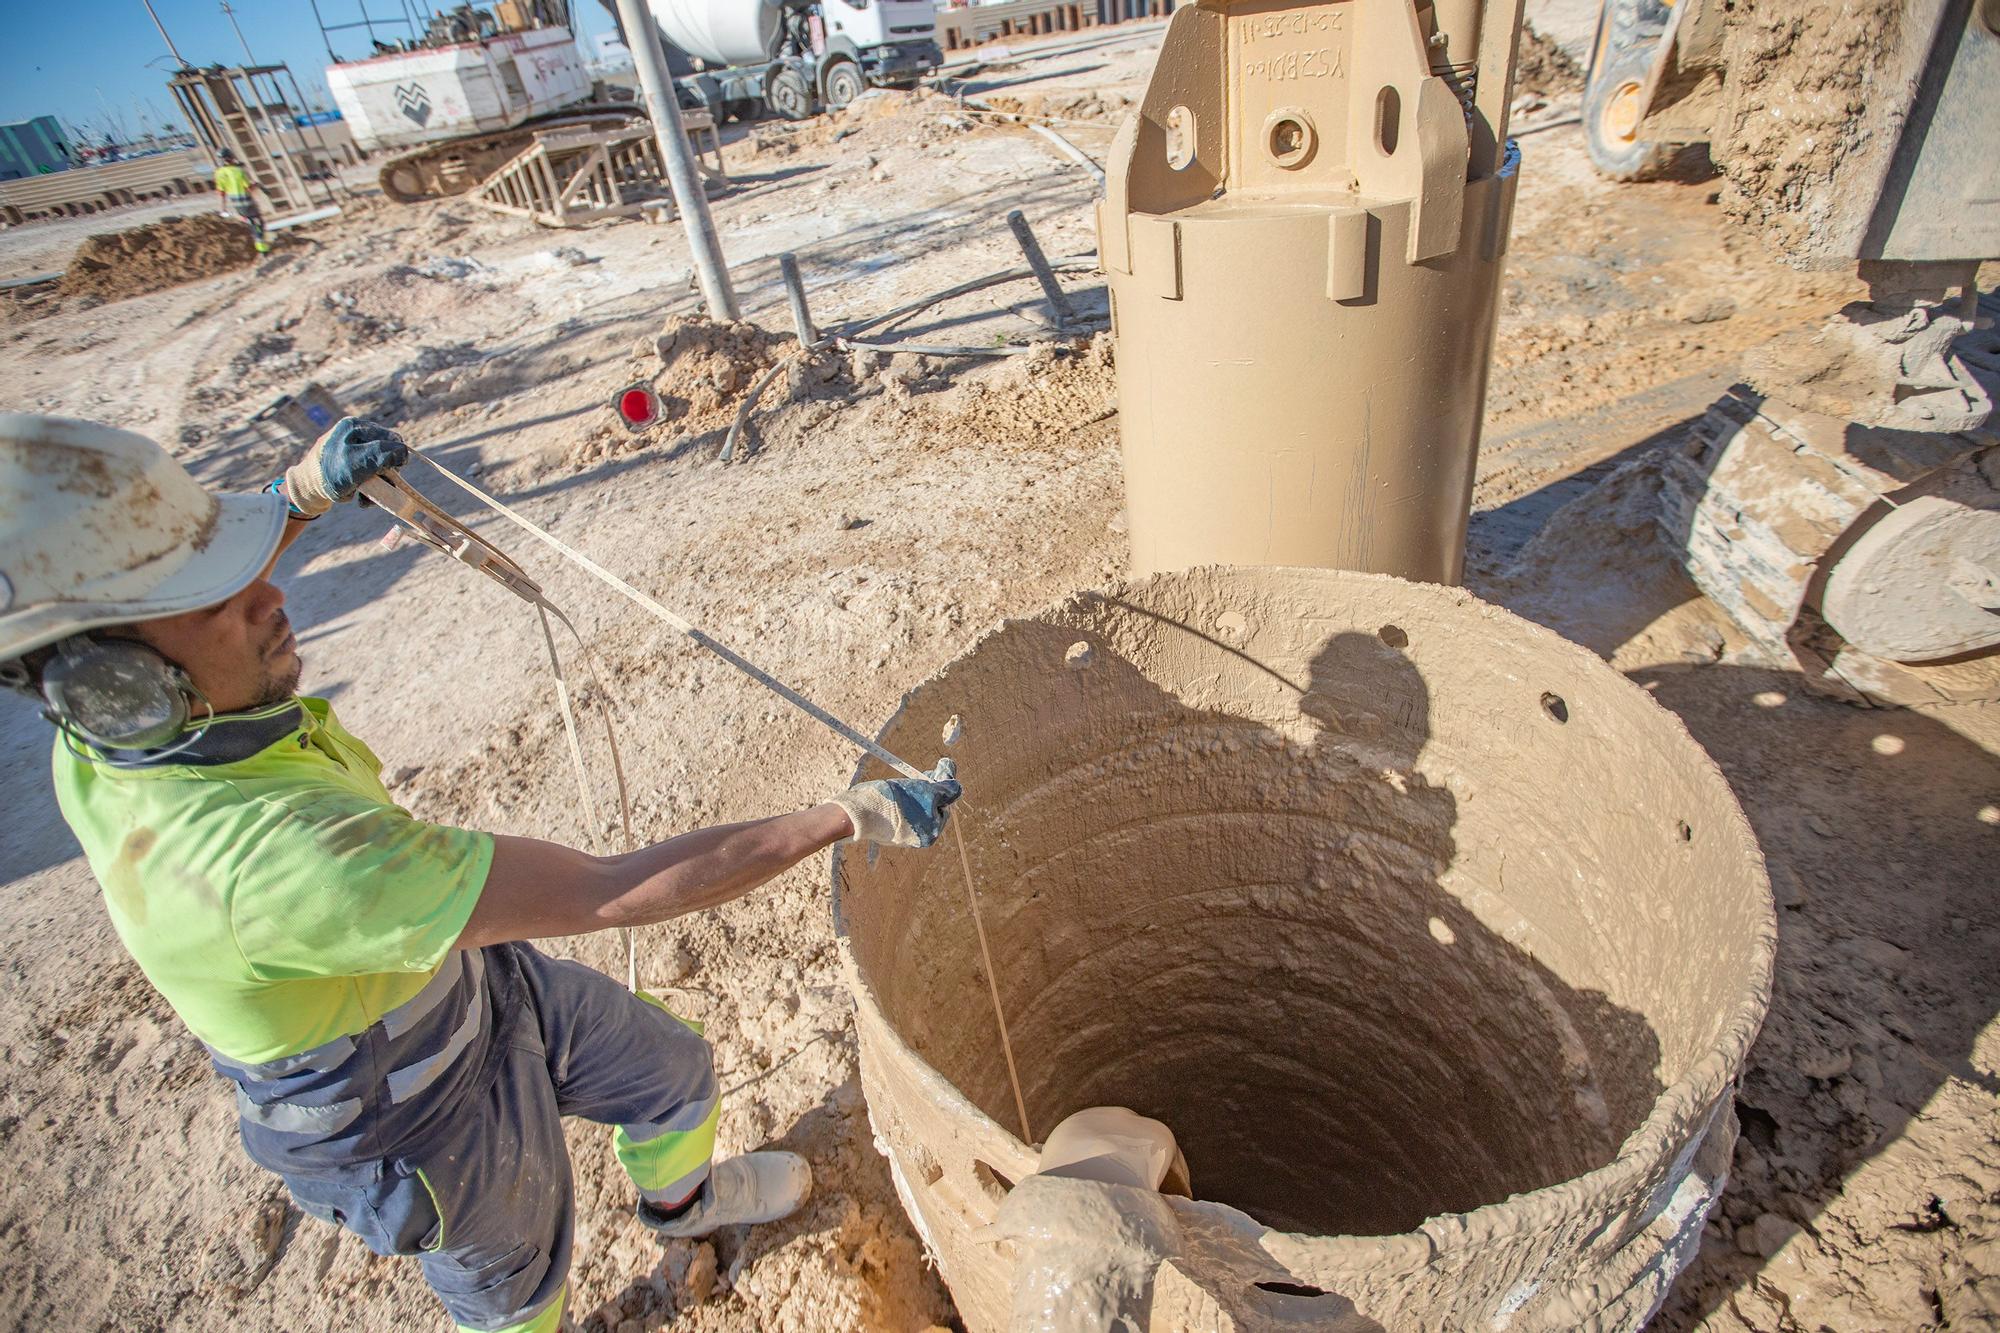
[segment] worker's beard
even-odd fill
[[[261,707],[287,700],[295,696],[301,679],[303,663],[292,640],[292,630],[287,617],[280,613],[277,630],[263,655],[263,673],[257,692],[257,702],[253,707]]]
[[[288,667],[280,669],[267,669],[259,691],[259,707],[284,701],[296,696],[302,673],[302,659],[294,656],[289,659]]]

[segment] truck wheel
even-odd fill
[[[771,109],[786,120],[800,121],[810,118],[814,113],[814,99],[810,86],[802,73],[795,68],[788,66],[774,70],[766,83],[766,101]]]
[[[1602,69],[1596,70],[1583,98],[1582,114],[1588,155],[1598,172],[1611,179],[1628,183],[1659,178],[1671,162],[1677,145],[1639,139],[1639,98],[1654,52],[1650,46],[1615,53]]]
[[[844,107],[860,96],[865,87],[865,80],[858,65],[853,60],[841,59],[833,62],[824,70],[822,81],[825,101],[830,108],[837,109]]]

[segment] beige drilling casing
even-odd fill
[[[1143,102],[1115,139],[1098,216],[1100,251],[1111,291],[1133,564],[1140,574],[1213,563],[1307,565],[1378,571],[1431,582],[1458,582],[1518,157],[1504,135],[1521,1],[1203,0],[1174,14]]]

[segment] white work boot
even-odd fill
[[[804,1203],[811,1191],[811,1170],[802,1155],[781,1151],[763,1151],[733,1157],[714,1164],[694,1206],[674,1218],[663,1218],[644,1200],[637,1209],[641,1222],[660,1235],[669,1238],[701,1238],[729,1225],[765,1223],[788,1216]]]

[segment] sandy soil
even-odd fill
[[[170,216],[135,228],[89,237],[71,258],[55,291],[59,297],[83,301],[116,302],[250,266],[258,261],[252,234],[243,223],[211,214]]]
[[[1740,1097],[1747,1130],[1729,1197],[1661,1327],[1758,1330],[1999,1327],[2000,1146],[1995,1137],[1999,919],[1989,889],[2000,833],[2000,768],[1961,718],[1856,710],[1807,696],[1794,679],[1736,664],[1733,631],[1673,572],[1650,521],[1646,461],[1731,380],[1743,349],[1837,305],[1845,285],[1784,270],[1725,227],[1707,177],[1611,188],[1589,172],[1573,125],[1528,135],[1467,581],[1607,655],[1679,713],[1726,770],[1764,842],[1783,903],[1777,1002]],[[645,437],[625,437],[606,404],[696,303],[680,232],[633,222],[555,234],[454,203],[407,209],[365,198],[260,266],[143,297],[0,324],[0,403],[101,419],[153,433],[214,486],[261,485],[296,449],[250,430],[250,414],[310,378],[393,420],[424,446],[864,728],[997,619],[1114,575],[1126,558],[1110,376],[1102,343],[972,368],[911,358],[802,362],[767,399],[741,463],[714,462],[723,427],[688,385],[687,410]],[[227,1089],[118,947],[46,786],[47,727],[20,705],[0,711],[8,1001],[0,1006],[0,1307],[26,1328],[444,1328],[416,1270],[301,1216],[237,1148]],[[774,1143],[809,1154],[819,1183],[809,1208],[782,1224],[663,1250],[638,1228],[602,1128],[572,1126],[581,1220],[572,1310],[584,1330],[921,1328],[953,1319],[872,1146],[828,923],[824,865],[814,861],[732,907],[642,935],[642,980],[709,1027],[728,1094],[722,1150]],[[316,691],[383,754],[398,797],[427,818],[583,840],[534,621],[499,589],[410,544],[383,551],[381,516],[347,509],[315,527],[282,574]],[[1032,134],[929,101],[887,100],[831,125],[757,128],[730,150],[737,186],[714,207],[749,318],[788,346],[776,254],[797,250],[823,326],[1018,262],[1003,215],[1023,208],[1053,255],[1091,252],[1090,183]],[[605,665],[643,837],[804,804],[840,787],[854,763],[847,747],[635,611],[478,517],[570,610]],[[1088,113],[1137,93],[1156,37],[978,73],[978,94],[1063,99],[1066,135],[1101,155],[1114,126]],[[1031,284],[983,292],[904,323],[901,336],[988,344],[1044,331]],[[616,971],[616,941],[586,937],[560,951]],[[1102,317],[1102,283],[1079,274],[1076,301]]]
[[[78,218],[53,220],[0,229],[0,279],[63,270],[77,249],[91,236],[115,229],[121,230],[141,227],[163,218],[218,211],[218,201],[212,194],[145,203]]]

